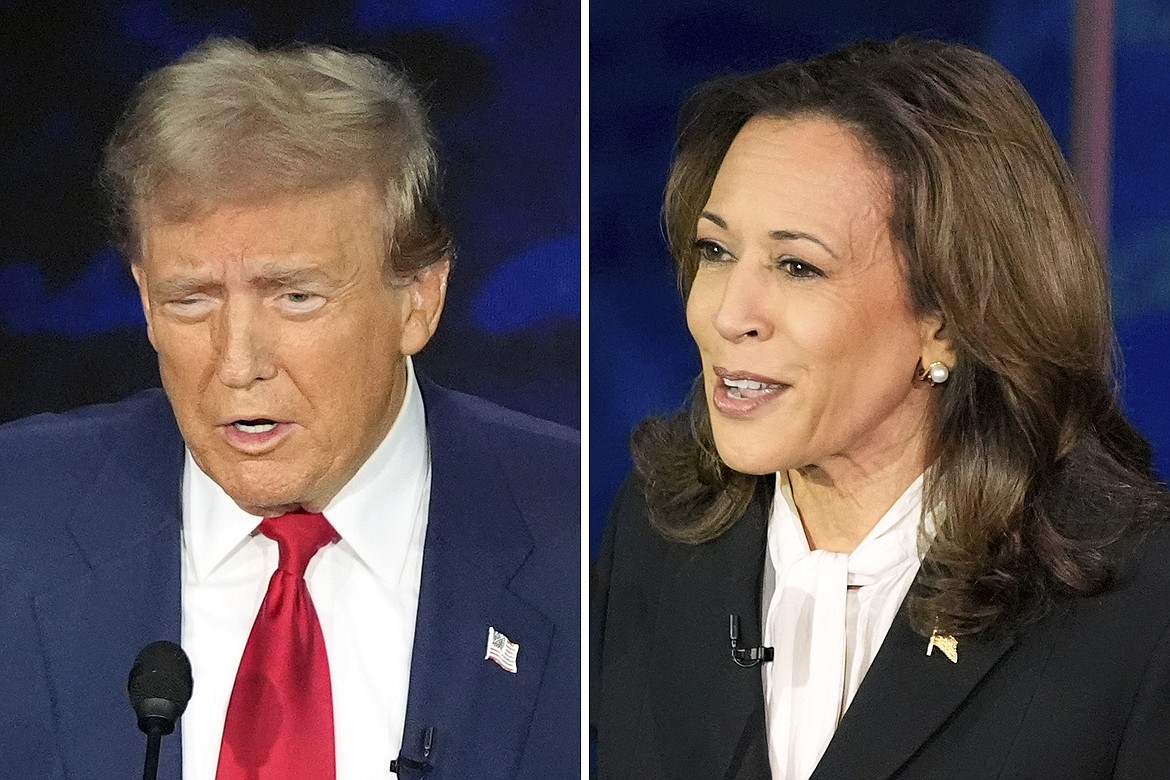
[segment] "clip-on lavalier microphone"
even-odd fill
[[[762,662],[771,662],[774,657],[774,648],[758,646],[745,648],[738,648],[739,628],[739,615],[731,614],[730,619],[730,643],[732,660],[739,666],[745,668],[751,668]]]

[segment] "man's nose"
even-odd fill
[[[717,331],[725,340],[736,342],[749,338],[758,339],[769,339],[773,332],[773,312],[769,310],[770,303],[766,294],[768,287],[767,270],[759,263],[741,260],[726,273],[724,289],[714,316],[714,324]]]
[[[216,327],[217,353],[217,373],[220,380],[226,387],[245,388],[255,382],[272,378],[275,374],[275,363],[273,357],[273,346],[275,335],[267,324],[260,308],[247,303],[230,301],[221,309]]]

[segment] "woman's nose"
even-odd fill
[[[747,338],[766,339],[771,337],[773,330],[773,313],[768,308],[766,271],[758,263],[741,261],[728,271],[722,296],[714,317],[714,324],[717,331],[724,339],[735,342]]]

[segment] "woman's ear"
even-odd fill
[[[921,337],[922,345],[920,360],[923,367],[928,367],[934,363],[941,363],[949,369],[953,369],[957,361],[957,353],[948,331],[945,319],[941,313],[936,312],[923,316],[922,321]]]

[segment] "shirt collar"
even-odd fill
[[[341,537],[339,544],[346,545],[377,576],[392,585],[397,585],[406,561],[408,545],[419,536],[418,522],[425,523],[424,503],[429,495],[430,461],[423,401],[410,357],[406,358],[407,382],[403,403],[387,435],[351,479],[322,511]],[[242,510],[221,487],[197,466],[189,449],[185,453],[183,485],[184,545],[196,581],[210,577],[217,568],[248,542],[259,524],[259,518]]]
[[[906,559],[916,558],[920,561],[923,553],[919,548],[919,519],[926,538],[934,535],[934,523],[930,511],[924,511],[923,502],[924,473],[918,476],[877,522],[855,550],[867,546],[884,537],[895,537]],[[794,500],[790,481],[785,470],[776,473],[776,487],[769,525],[769,548],[777,563],[791,564],[795,560],[811,554],[804,528]],[[851,557],[852,553],[840,555]]]

